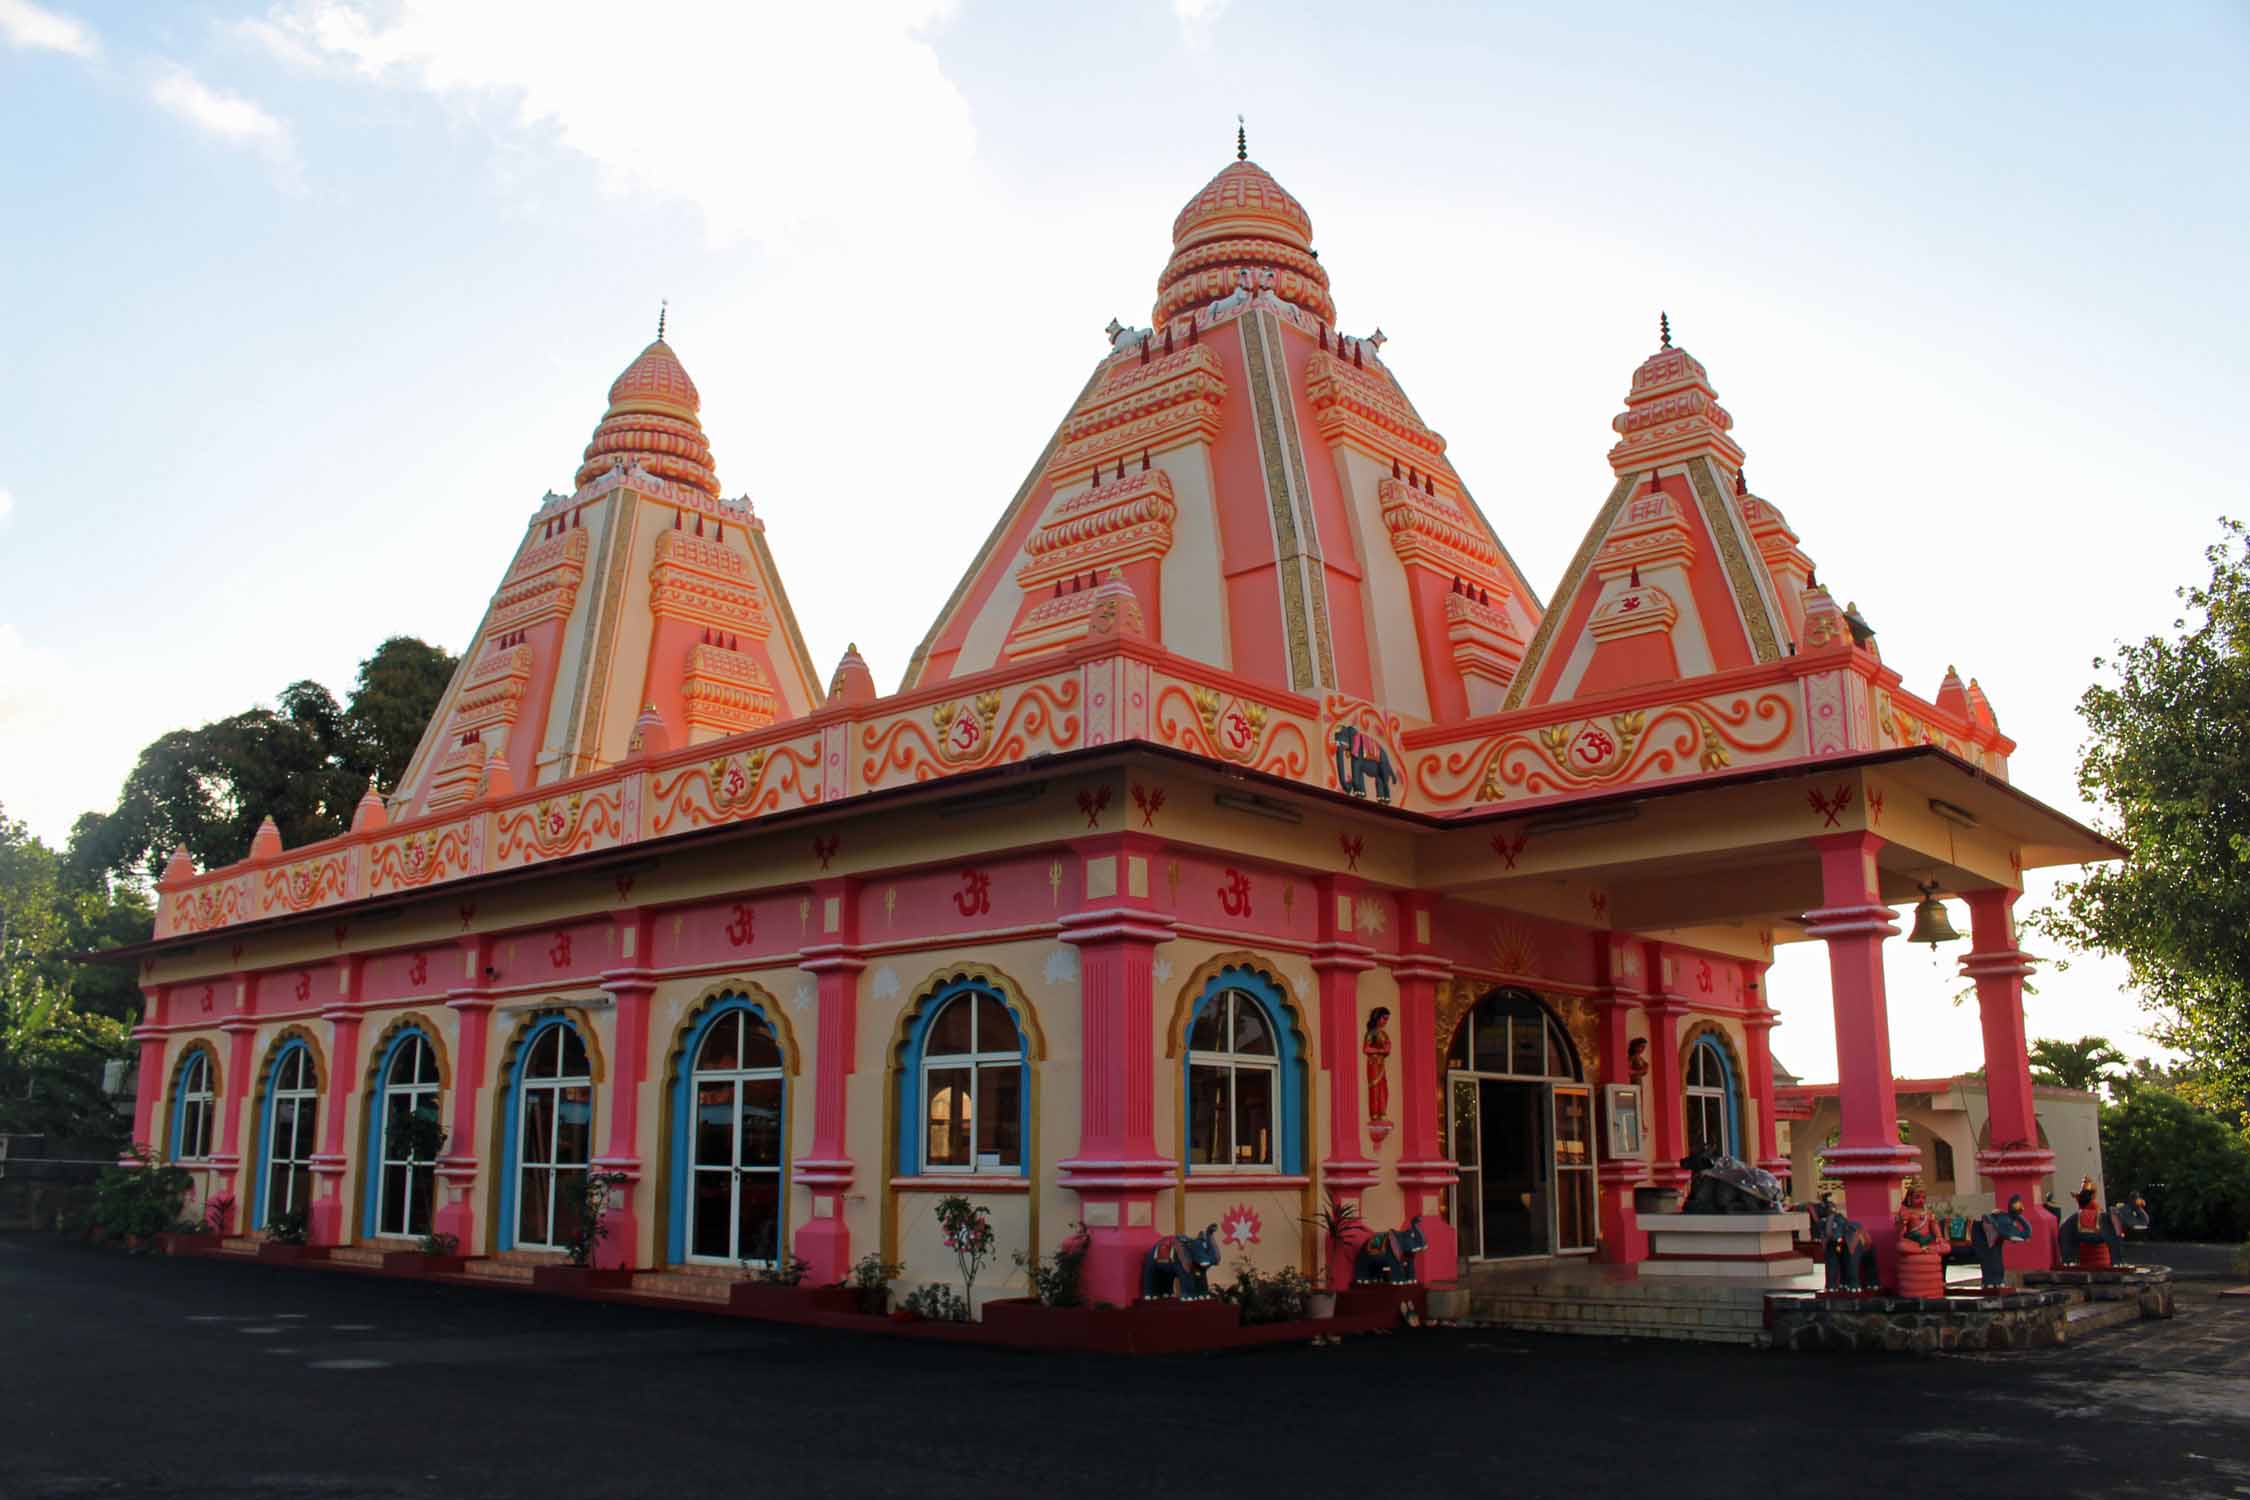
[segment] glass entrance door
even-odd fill
[[[1551,1252],[1547,1130],[1549,1088],[1540,1084],[1481,1079],[1477,1083],[1481,1172],[1482,1255],[1488,1258],[1541,1255]]]
[[[1495,1259],[1584,1253],[1594,1248],[1598,1231],[1594,1187],[1595,1154],[1591,1095],[1574,1048],[1560,1026],[1535,998],[1523,992],[1501,990],[1484,997],[1464,1019],[1448,1048],[1447,1118],[1451,1152],[1460,1176],[1447,1205],[1464,1259]]]
[[[778,1255],[780,1235],[783,1083],[780,1054],[770,1031],[755,1013],[739,1011],[722,1016],[711,1026],[699,1054],[693,1080],[694,1124],[688,1259],[708,1263],[772,1264]]]
[[[1593,1118],[1590,1090],[1583,1086],[1557,1085],[1552,1087],[1554,1131],[1554,1182],[1557,1248],[1564,1252],[1595,1249],[1598,1229],[1595,1206]]]

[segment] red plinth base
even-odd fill
[[[2103,1270],[2111,1268],[2113,1263],[2110,1247],[2105,1240],[2081,1240],[2078,1247],[2076,1268],[2082,1270]]]
[[[1915,1253],[1907,1253],[1903,1241],[1898,1259],[1897,1296],[1917,1298],[1942,1298],[1945,1294],[1945,1279],[1942,1253],[1935,1247]]]

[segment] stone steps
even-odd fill
[[[2140,1321],[2143,1314],[2137,1302],[2117,1300],[2080,1302],[2065,1313],[2066,1337],[2077,1338],[2106,1329]]]
[[[385,1251],[371,1246],[352,1245],[332,1247],[325,1258],[329,1263],[374,1268],[380,1268]]]
[[[735,1278],[731,1276],[716,1276],[687,1271],[668,1270],[637,1273],[633,1279],[632,1290],[636,1293],[724,1306],[730,1299]]]

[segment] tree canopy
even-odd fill
[[[2147,1194],[2157,1234],[2175,1240],[2239,1240],[2250,1233],[2250,1144],[2224,1120],[2161,1086],[2127,1083],[2118,1103],[2102,1107],[2100,1125],[2102,1156],[2109,1198],[2137,1190]]]
[[[2103,829],[2131,851],[2123,863],[2097,866],[2058,888],[2056,901],[2034,919],[2042,931],[2071,945],[2123,956],[2133,983],[2159,1017],[2151,1035],[2186,1055],[2210,1102],[2240,1112],[2250,1097],[2250,534],[2239,521],[2222,521],[2223,537],[2206,550],[2210,582],[2179,590],[2185,609],[2170,633],[2120,645],[2112,659],[2094,663],[2116,679],[2089,688],[2078,708],[2092,736],[2079,767],[2080,788],[2098,808]]]
[[[345,832],[358,801],[370,782],[385,790],[397,784],[458,663],[450,653],[411,637],[392,637],[361,663],[349,701],[342,704],[320,683],[302,680],[284,688],[274,708],[255,707],[197,728],[168,732],[143,750],[111,813],[82,816],[72,833],[71,868],[81,879],[103,874],[155,879],[174,848],[185,846],[203,869],[242,859],[260,821],[270,814],[290,847]]]
[[[2039,1038],[2027,1048],[2033,1082],[2099,1093],[2128,1065],[2128,1058],[2105,1037],[2088,1036],[2072,1041]]]

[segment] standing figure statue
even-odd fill
[[[1943,1227],[1928,1206],[1925,1192],[1918,1186],[1909,1188],[1896,1217],[1898,1266],[1898,1291],[1901,1296],[1920,1298],[1942,1298],[1945,1294],[1944,1260],[1949,1246]]]
[[[1388,1097],[1387,1062],[1393,1048],[1387,1030],[1391,1010],[1378,1006],[1370,1013],[1363,1038],[1368,1119],[1371,1124],[1388,1122]]]
[[[1825,1291],[1859,1293],[1879,1290],[1879,1269],[1871,1236],[1858,1221],[1849,1219],[1834,1206],[1829,1195],[1823,1193],[1809,1211],[1815,1240],[1821,1251],[1825,1272]]]
[[[2061,1262],[2086,1270],[2108,1269],[2120,1263],[2127,1232],[2148,1229],[2151,1222],[2145,1199],[2136,1193],[2103,1209],[2098,1202],[2098,1190],[2090,1175],[2083,1178],[2075,1198],[2078,1210],[2061,1216],[2057,1245]]]

